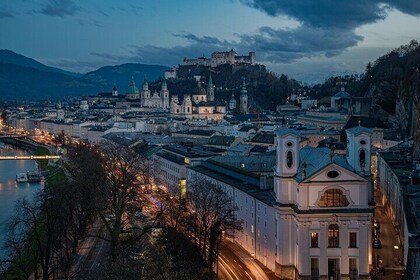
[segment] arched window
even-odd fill
[[[328,247],[333,248],[338,248],[339,246],[339,226],[336,224],[330,224],[328,228]]]
[[[366,157],[366,153],[364,149],[361,149],[359,153],[359,162],[361,169],[364,169],[366,161],[365,162]]]
[[[335,189],[329,189],[324,192],[320,199],[319,204],[320,207],[341,207],[348,206],[349,202],[346,196],[344,195],[342,190],[334,188]]]
[[[290,151],[288,151],[286,155],[286,163],[288,168],[291,168],[293,164],[293,153]]]

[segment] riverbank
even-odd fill
[[[6,238],[7,228],[9,219],[14,215],[15,205],[16,201],[21,200],[24,198],[31,199],[40,191],[43,189],[43,182],[35,183],[16,183],[16,174],[36,170],[39,166],[36,161],[32,160],[17,161],[13,160],[11,161],[0,161],[0,237],[0,259],[1,259],[7,256],[2,249],[3,243]],[[15,154],[22,155],[28,152],[23,150],[0,142],[0,154],[4,155]]]
[[[69,181],[60,165],[49,165],[48,160],[37,160],[38,166],[45,177],[44,185],[31,193],[32,195],[31,199],[39,191],[44,192],[53,189],[57,186],[61,186]],[[0,279],[4,280],[11,279],[22,279],[18,276],[23,276],[21,269],[23,264],[28,267],[32,267],[36,266],[36,262],[27,251],[29,249],[22,249],[19,259],[10,259],[7,267],[7,271],[3,271],[4,275],[0,275]],[[23,146],[18,143],[10,143],[10,141],[6,141],[5,146],[15,147],[9,152],[21,153],[19,152],[25,151],[33,155],[49,155],[50,153],[48,149],[44,147],[34,147]],[[28,161],[24,160],[24,161],[11,160],[8,164],[3,164],[7,161],[0,162],[5,166],[11,166],[10,162],[17,166],[22,166],[23,163],[36,162],[32,160]],[[16,172],[14,169],[14,174],[9,181],[17,185],[14,179]],[[13,204],[16,202],[9,202],[9,209],[15,209]],[[43,228],[42,225],[44,221],[41,219],[39,228]],[[4,237],[8,234],[5,230]],[[44,213],[38,213],[42,217]],[[29,187],[29,183],[24,183]],[[22,186],[24,184],[18,184]],[[1,241],[5,242],[5,239]],[[7,255],[3,256],[7,258]],[[16,169],[22,171],[24,170]],[[2,174],[0,169],[0,174]],[[11,216],[13,216],[13,212]]]

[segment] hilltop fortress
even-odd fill
[[[232,49],[230,51],[220,52],[213,52],[210,58],[203,56],[196,58],[184,58],[183,63],[178,65],[178,67],[174,67],[171,69],[165,71],[164,75],[166,79],[173,78],[183,78],[190,77],[197,75],[201,75],[202,69],[215,68],[221,66],[231,66],[233,71],[244,68],[266,68],[262,65],[258,65],[256,62],[256,52],[249,52],[248,55],[238,55],[237,52]]]
[[[229,65],[240,64],[246,64],[255,65],[256,61],[256,56],[255,52],[249,52],[249,56],[242,55],[238,55],[232,48],[230,51],[224,52],[213,52],[210,59],[203,56],[196,58],[184,58],[183,65],[191,65],[204,66],[217,67],[218,65],[231,64]]]

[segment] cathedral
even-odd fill
[[[160,92],[155,91],[153,92],[149,91],[148,82],[145,80],[143,84],[141,94],[135,84],[134,80],[132,80],[129,87],[126,95],[126,99],[132,101],[136,101],[140,100],[141,106],[143,107],[156,108],[165,109],[169,109],[170,105],[169,90],[168,92],[166,80],[163,80]]]
[[[189,95],[190,94],[185,95],[182,102],[179,101],[178,96],[175,95],[171,97],[170,111],[173,116],[183,117],[191,119],[199,119],[218,120],[222,120],[226,113],[226,104],[222,102],[215,100],[214,91],[214,87],[212,81],[211,74],[207,86],[207,92],[202,86],[200,81],[198,81],[198,85],[193,94]]]

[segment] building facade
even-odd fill
[[[227,193],[232,196],[237,209],[236,218],[243,221],[243,230],[234,234],[234,241],[283,279],[323,279],[327,280],[350,279],[369,279],[370,266],[372,262],[371,235],[371,222],[373,211],[372,203],[373,199],[370,175],[370,161],[371,133],[368,129],[357,127],[347,131],[348,139],[348,155],[337,155],[331,150],[327,148],[300,147],[301,137],[298,131],[283,128],[276,133],[276,153],[269,152],[259,168],[252,167],[251,175],[247,169],[257,161],[255,156],[251,157],[230,159],[226,156],[210,159],[197,166],[187,167],[187,184],[195,176],[202,176],[224,187]],[[269,165],[271,154],[274,158],[275,166]],[[270,185],[270,175],[275,177]],[[274,167],[275,173],[269,170]]]
[[[179,102],[178,96],[172,96],[171,100],[170,109],[171,115],[178,117],[183,117],[191,119],[199,119],[218,120],[218,121],[222,120],[226,113],[226,103],[215,100],[214,93],[214,88],[212,83],[211,76],[210,76],[207,88],[207,91],[202,87],[200,82],[198,82],[198,85],[195,91],[192,95],[184,95],[184,98],[182,102]]]

